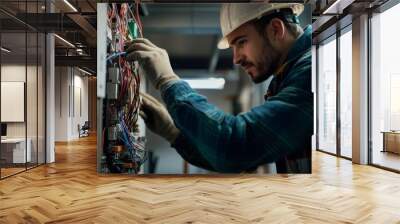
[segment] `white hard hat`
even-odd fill
[[[220,15],[220,22],[222,33],[223,38],[219,41],[218,46],[219,49],[224,49],[229,48],[229,44],[227,40],[226,36],[243,24],[256,18],[261,18],[261,16],[266,14],[269,12],[276,11],[280,9],[292,9],[293,13],[297,16],[303,12],[304,8],[303,4],[295,3],[269,3],[267,1],[263,3],[224,3],[221,8]]]

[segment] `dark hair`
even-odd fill
[[[255,19],[250,21],[250,24],[253,24],[258,32],[262,35],[264,35],[265,27],[273,18],[277,18],[283,21],[284,24],[287,29],[291,35],[297,37],[298,33],[299,20],[298,20],[297,16],[294,15],[291,9],[282,9],[279,11],[275,12],[264,15],[260,18]]]

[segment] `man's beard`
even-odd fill
[[[263,60],[259,61],[256,65],[257,71],[259,73],[257,77],[256,75],[253,80],[254,83],[260,83],[264,81],[270,77],[275,72],[279,65],[278,63],[279,63],[281,57],[281,53],[274,48],[271,44],[267,36],[265,36],[264,41],[262,52],[262,56],[264,56]]]

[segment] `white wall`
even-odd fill
[[[11,64],[7,65],[2,65],[1,68],[1,81],[17,81],[26,82],[25,77],[26,73],[25,68],[26,70],[25,65],[14,64]],[[25,137],[25,122],[9,122],[11,123],[7,123],[7,137]],[[1,110],[7,110],[7,108],[1,108]]]
[[[44,163],[44,133],[45,135],[44,126],[45,123],[43,110],[44,108],[44,92],[43,85],[44,87],[42,68],[41,66],[31,65],[25,66],[25,64],[12,63],[14,64],[2,64],[1,69],[1,81],[8,82],[6,81],[15,82],[24,82],[26,85],[26,105],[22,109],[27,115],[25,122],[7,122],[7,137],[12,138],[25,138],[25,134],[30,141],[32,161],[36,162],[36,158],[39,158],[39,163]],[[2,111],[10,110],[10,108],[1,108]],[[40,155],[37,157],[37,152]],[[7,97],[6,95],[1,97]]]
[[[1,68],[1,77],[2,81],[20,81],[25,82],[25,73],[26,75],[25,68],[25,64],[23,65],[14,64],[10,64],[8,65],[2,65]],[[29,71],[29,67],[28,65],[28,69]]]
[[[56,85],[55,92],[55,127],[56,125],[55,132],[55,141],[66,141],[68,138],[68,127],[67,123],[68,121],[67,117],[69,116],[68,111],[68,102],[69,98],[68,93],[69,78],[67,74],[68,72],[68,67],[55,67],[55,87]]]
[[[5,82],[9,81],[14,82],[12,81],[24,82],[26,83],[25,77],[26,75],[26,70],[27,68],[28,74],[32,74],[32,71],[35,69],[35,73],[36,75],[36,70],[37,69],[32,66],[25,67],[25,63],[24,65],[16,64],[1,65],[1,81],[5,81]],[[25,137],[25,123],[27,122],[7,122],[7,136],[10,137]],[[28,92],[27,95],[28,97],[33,96],[33,93]],[[28,113],[28,119],[30,122],[31,118]],[[1,108],[1,110],[7,110],[7,108]],[[29,102],[32,100],[28,100]]]
[[[82,75],[85,75],[75,68],[69,67],[56,67],[55,77],[56,81],[55,86],[56,86],[55,97],[55,138],[56,141],[67,141],[79,138],[78,128],[78,124],[83,125],[88,119],[88,78]],[[79,109],[80,105],[82,110],[81,114]]]
[[[83,77],[82,75],[84,74],[79,71],[79,70],[75,69],[74,72],[74,83],[73,81],[74,91],[71,93],[73,94],[72,98],[74,102],[70,104],[75,106],[72,109],[71,132],[70,132],[72,139],[77,138],[79,137],[78,128],[78,123],[81,127],[83,125],[85,121],[88,121],[88,78],[87,76]]]

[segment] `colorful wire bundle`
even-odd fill
[[[142,164],[146,158],[146,152],[144,149],[144,145],[135,139],[134,133],[137,133],[137,123],[139,115],[140,105],[141,100],[140,95],[140,76],[138,72],[138,66],[137,62],[128,62],[125,57],[126,53],[124,49],[129,40],[129,34],[128,23],[129,19],[133,19],[137,25],[140,37],[143,37],[142,25],[139,14],[139,1],[132,4],[124,3],[120,4],[112,3],[108,11],[108,23],[112,30],[113,37],[110,48],[110,53],[106,59],[108,63],[118,67],[120,77],[119,92],[117,100],[115,104],[117,111],[120,128],[119,140],[122,142],[129,151],[132,161]],[[135,12],[134,14],[131,8],[135,7]]]

